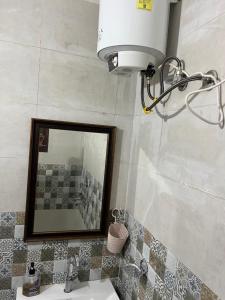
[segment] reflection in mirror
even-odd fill
[[[33,233],[93,230],[100,230],[103,191],[106,161],[108,138],[108,134],[102,133],[54,129],[44,127],[39,129],[38,161],[37,168],[34,221]]]

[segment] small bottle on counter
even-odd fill
[[[40,276],[39,272],[35,270],[34,266],[34,262],[32,262],[28,270],[28,272],[25,276],[24,278],[23,289],[23,295],[29,297],[35,296],[39,294],[40,294]]]

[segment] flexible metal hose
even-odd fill
[[[199,81],[203,79],[203,76],[201,75],[195,75],[181,80],[175,84],[170,87],[163,93],[157,98],[155,98],[155,100],[153,104],[148,107],[146,107],[144,99],[144,78],[142,78],[141,93],[141,100],[143,109],[144,109],[147,111],[151,111],[164,97],[176,88],[189,82],[194,81]]]

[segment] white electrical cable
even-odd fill
[[[209,78],[213,80],[214,81],[214,85],[207,88],[196,90],[191,92],[186,95],[185,102],[186,106],[190,112],[196,116],[196,117],[205,122],[212,125],[218,125],[221,127],[225,126],[224,125],[224,116],[223,107],[221,99],[221,85],[225,83],[225,79],[221,81],[217,82],[217,80],[214,76],[200,72],[197,72],[191,75],[191,76],[200,75],[204,78]],[[217,122],[215,122],[208,120],[197,113],[190,107],[189,98],[193,95],[197,95],[203,92],[210,91],[214,89],[217,88],[217,105],[219,112],[219,117]],[[179,68],[173,64],[172,63],[168,64],[174,69],[179,70]],[[187,72],[183,70],[182,69],[182,73],[189,77],[190,76]]]
[[[201,120],[209,124],[214,125],[220,125],[222,128],[224,125],[224,114],[222,105],[220,97],[221,97],[221,86],[224,82],[225,84],[225,79],[219,82],[216,81],[215,76],[214,79],[213,78],[215,84],[214,85],[207,88],[193,91],[187,94],[185,100],[186,107],[187,107],[189,111]],[[217,88],[217,104],[219,112],[219,117],[217,122],[215,122],[208,120],[197,113],[193,110],[190,106],[189,100],[190,96],[198,94],[204,92],[213,90],[213,89]],[[206,75],[209,76],[211,75]]]

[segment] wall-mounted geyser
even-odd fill
[[[123,73],[127,73],[133,71],[138,71],[146,69],[149,64],[157,65],[161,63],[165,56],[166,50],[170,8],[170,3],[178,1],[166,0],[100,0],[98,39],[98,43],[97,52],[100,59],[107,62],[110,72]]]
[[[110,72],[117,74],[124,74],[134,72],[140,72],[141,76],[141,103],[145,114],[150,114],[156,106],[160,103],[165,106],[173,90],[178,89],[183,92],[191,81],[198,81],[202,84],[199,89],[191,92],[186,95],[184,106],[194,115],[206,123],[213,125],[218,125],[223,128],[225,119],[223,109],[221,87],[225,80],[220,80],[216,71],[212,70],[205,73],[198,71],[191,75],[184,69],[185,63],[177,57],[173,56],[166,57],[168,29],[169,29],[169,20],[171,3],[181,3],[176,7],[181,7],[182,1],[176,0],[100,0],[98,39],[97,53],[99,58],[107,63]],[[203,92],[211,91],[217,89],[217,94],[218,120],[208,120],[196,112],[190,105],[194,98]],[[151,86],[158,81],[160,89],[159,95],[155,95],[152,91]],[[149,98],[147,103],[145,99],[145,86]],[[167,74],[171,74],[171,81],[165,80]],[[180,24],[175,24],[177,28]],[[173,38],[170,42],[174,43]]]

